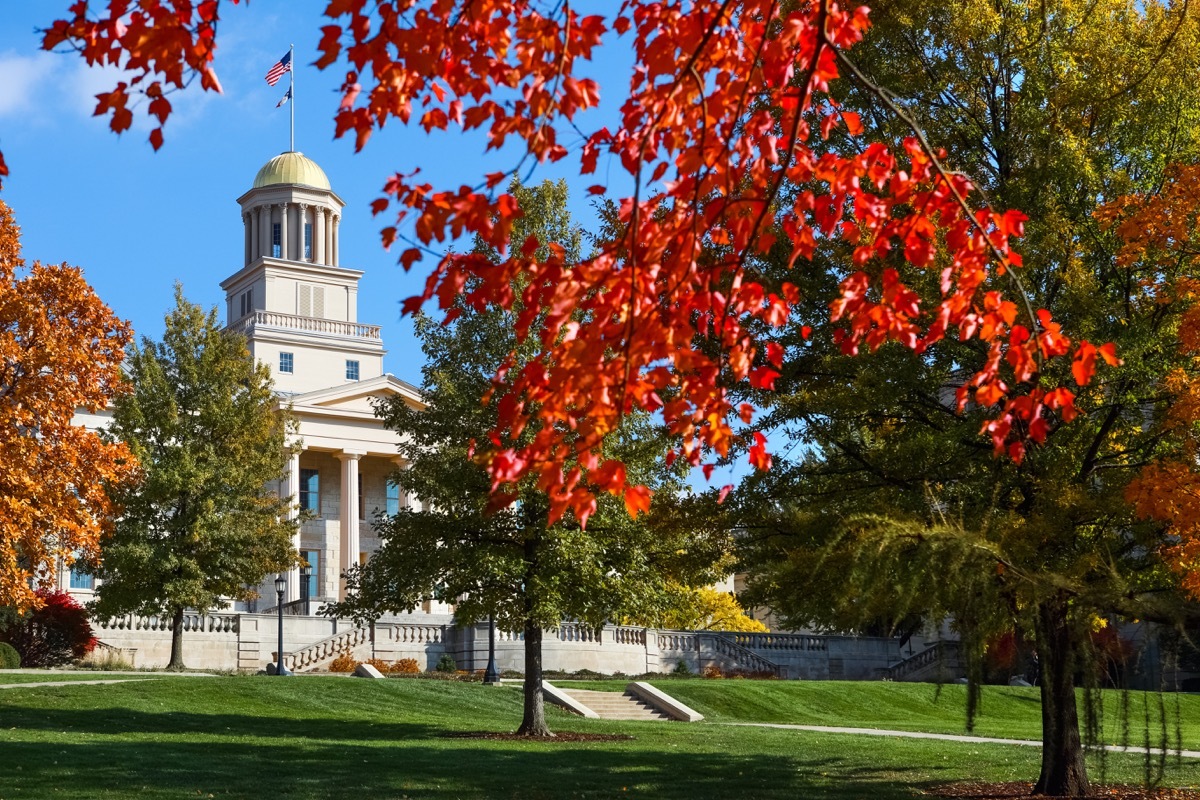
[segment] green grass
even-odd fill
[[[652,684],[702,713],[710,722],[764,722],[874,728],[958,734],[966,733],[966,686],[909,683],[822,681],[767,681],[680,679],[653,679]],[[1149,710],[1152,741],[1160,740],[1163,711],[1172,741],[1175,735],[1176,703],[1183,749],[1200,750],[1200,695],[1105,691],[1099,693],[1103,714],[1105,743],[1144,743],[1147,714]],[[1041,736],[1039,689],[985,685],[973,733],[980,736],[1038,740]],[[562,686],[623,691],[626,681],[560,682]],[[1081,717],[1084,699],[1081,691],[1079,697]],[[1128,721],[1128,733],[1123,732],[1124,720]]]
[[[559,730],[631,734],[633,741],[580,743],[520,742],[446,738],[448,732],[513,730],[520,720],[521,687],[412,680],[373,681],[317,677],[280,678],[241,676],[104,685],[11,689],[0,692],[0,798],[100,798],[265,797],[358,800],[381,798],[657,798],[685,800],[716,798],[912,799],[928,786],[959,779],[1017,780],[1035,777],[1039,754],[1035,748],[813,733],[701,723],[626,723],[580,719],[549,708],[550,726]],[[890,728],[903,707],[918,708],[919,688],[893,684],[756,683],[732,681],[661,682],[664,687],[725,721],[777,715],[805,705],[804,692],[830,692],[825,712],[812,704],[807,721],[833,724],[860,690],[862,700],[855,720],[869,720],[868,710],[876,706]],[[1142,775],[1140,756],[1109,756],[1109,778],[1137,783]],[[1168,782],[1179,785],[1200,784],[1200,763],[1189,761],[1169,771]]]
[[[26,672],[14,672],[0,671],[0,685],[40,682],[68,682],[79,681],[140,679],[166,677],[162,674],[146,672],[142,673],[136,672],[119,673],[86,671],[52,671],[48,670],[34,673]]]

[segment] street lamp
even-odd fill
[[[483,681],[485,685],[500,685],[500,680],[495,659],[495,629],[494,614],[489,612],[489,659],[487,667],[485,671]]]
[[[310,615],[310,602],[311,598],[310,581],[313,571],[312,564],[306,560],[302,566],[300,571],[301,577],[301,593],[304,600],[304,613],[306,616]]]
[[[284,639],[283,600],[287,585],[287,579],[281,572],[274,581],[277,594],[278,628],[278,645],[276,674],[282,676],[290,675],[291,673],[284,664]]]

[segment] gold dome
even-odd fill
[[[330,191],[331,187],[325,172],[314,162],[299,152],[288,151],[272,158],[258,171],[253,183],[253,188],[260,188],[271,185],[286,184],[300,184]]]

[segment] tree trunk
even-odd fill
[[[517,732],[520,735],[535,737],[554,737],[546,723],[542,687],[542,628],[527,617],[524,627],[525,665],[523,722]]]
[[[1041,772],[1033,793],[1056,797],[1084,797],[1091,793],[1081,740],[1075,690],[1076,652],[1068,620],[1066,598],[1058,597],[1041,604],[1038,610],[1037,643],[1041,669],[1041,700],[1043,733],[1042,763]]]
[[[186,668],[183,662],[182,650],[183,638],[183,628],[184,610],[180,608],[175,610],[172,617],[171,629],[172,637],[170,659],[166,669],[182,671]]]

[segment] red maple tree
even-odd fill
[[[372,210],[396,215],[382,233],[384,247],[403,241],[402,266],[435,257],[423,294],[404,303],[410,313],[432,298],[451,316],[454,300],[513,307],[521,290],[518,334],[540,330],[540,356],[497,376],[504,384],[499,425],[478,457],[488,461],[498,505],[509,501],[508,487],[528,476],[552,497],[554,519],[569,510],[586,523],[600,491],[622,494],[634,515],[649,506],[649,490],[627,484],[624,465],[600,457],[599,444],[634,408],[659,413],[682,443],[677,454],[696,466],[711,455],[726,456],[738,440],[736,417],[749,422],[756,409],[732,403],[726,387],[736,380],[771,388],[785,353],[754,338],[749,320],[782,326],[799,297],[794,285],[768,288],[755,275],[753,260],[777,245],[790,246],[797,269],[805,269],[818,239],[839,237],[854,245],[853,263],[830,307],[845,352],[898,340],[918,353],[945,336],[978,337],[990,348],[986,365],[959,390],[959,407],[973,401],[996,411],[984,429],[997,451],[1021,460],[1027,443],[1044,439],[1053,414],[1069,420],[1075,413],[1071,388],[1038,385],[1041,362],[1074,354],[1074,380],[1088,383],[1098,354],[1115,364],[1112,348],[1070,342],[1050,315],[1023,302],[1013,241],[1022,234],[1023,214],[974,203],[970,180],[949,170],[917,128],[897,149],[862,140],[859,116],[841,105],[832,89],[839,78],[863,80],[847,53],[869,28],[868,9],[826,0],[784,4],[778,0],[627,0],[603,13],[581,15],[568,0],[330,0],[316,66],[347,65],[335,135],[354,134],[358,150],[392,118],[427,130],[486,128],[489,149],[519,143],[520,163],[576,161],[580,175],[596,174],[602,157],[632,181],[633,193],[616,199],[616,232],[582,263],[566,263],[559,248],[547,259],[534,258],[538,242],[505,252],[518,204],[502,188],[510,171],[482,175],[479,185],[445,189],[423,181],[418,172],[390,176]],[[118,133],[131,125],[130,97],[141,93],[158,125],[149,136],[157,150],[171,107],[165,95],[199,77],[202,89],[221,90],[213,69],[220,0],[112,0],[97,18],[79,1],[45,32],[44,47],[75,46],[89,63],[117,65],[134,76],[99,96],[97,109]],[[584,113],[597,105],[602,86],[585,71],[611,32],[635,53],[626,93],[615,127],[585,128]],[[940,295],[921,298],[901,278],[901,263],[941,271]],[[499,265],[477,254],[435,252],[434,247],[466,234],[505,254]],[[765,438],[747,442],[752,465],[770,468]],[[719,342],[716,352],[692,347],[698,333]],[[848,144],[834,148],[827,140],[836,127]],[[884,91],[875,92],[880,103],[903,116]],[[1007,280],[1009,300],[995,286]]]

